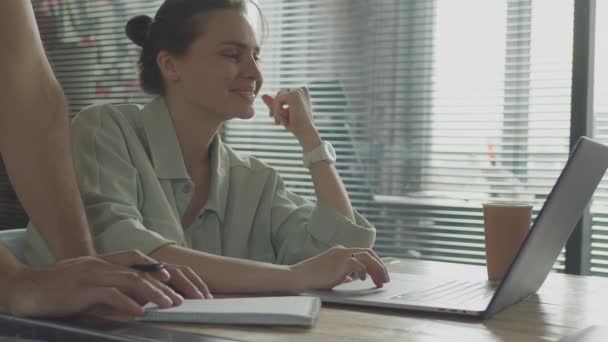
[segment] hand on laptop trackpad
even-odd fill
[[[358,296],[366,296],[383,290],[382,288],[378,288],[374,283],[370,276],[365,280],[356,280],[336,286],[331,291],[333,294],[341,296],[342,295],[351,297]]]

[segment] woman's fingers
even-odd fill
[[[377,287],[382,287],[384,283],[389,282],[388,277],[384,270],[384,266],[367,252],[362,252],[358,253],[354,253],[352,257],[356,259],[360,262],[365,265],[367,274],[369,273]]]
[[[356,277],[362,280],[365,280],[365,274],[360,273],[363,271],[371,276],[376,286],[381,287],[385,283],[390,281],[390,277],[386,268],[378,256],[370,248],[345,248],[341,246],[334,246],[330,252],[335,254],[335,256],[340,255],[345,259],[347,264],[351,263],[347,266],[352,267],[352,258],[364,265],[364,270],[353,270],[350,275],[352,278]]]
[[[269,117],[273,117],[273,114],[274,100],[271,96],[264,94],[266,95],[262,95],[262,99],[265,104],[268,108],[269,112]],[[276,123],[276,120],[275,121]]]
[[[377,263],[381,269],[384,276],[387,280],[387,282],[390,281],[390,275],[384,264],[381,260],[380,258],[372,249],[368,248],[350,248],[350,253],[355,254],[364,253],[370,256],[377,261]]]
[[[284,126],[288,126],[290,118],[290,113],[289,108],[287,105],[287,100],[290,95],[286,93],[281,95],[277,95],[274,102],[273,109],[273,115],[275,119],[275,124],[281,124]]]
[[[273,98],[270,96],[266,94],[265,94],[261,96],[262,100],[266,105],[271,111],[273,104]],[[272,116],[272,112],[270,112],[270,116]]]
[[[212,299],[213,297],[208,287],[204,281],[189,267],[182,267],[181,269],[183,274],[188,278],[197,289],[199,292],[203,294],[204,298],[208,299]]]
[[[282,108],[284,99],[283,100],[284,95],[277,94],[273,100],[272,108],[271,109],[272,113],[271,116],[275,118],[275,123],[277,123],[277,117],[279,116],[279,112]]]
[[[275,118],[276,121],[278,118],[278,123],[282,124],[283,126],[287,126],[289,125],[290,113],[288,108],[281,108],[278,114]]]
[[[367,253],[381,263],[381,260],[379,256],[370,248],[350,248],[348,249],[352,252],[350,253],[363,253],[361,252]]]
[[[337,285],[344,282],[344,280],[348,277],[352,278],[351,274],[357,274],[360,280],[365,280],[365,274],[367,273],[366,266],[361,262],[354,257],[350,257],[346,262],[346,268],[343,273],[339,283],[334,285]]]
[[[171,284],[175,289],[183,294],[185,298],[194,299],[200,299],[207,298],[205,292],[209,295],[209,291],[206,285],[192,270],[186,267],[175,265],[170,265],[168,269],[172,277]]]
[[[154,286],[161,290],[164,294],[172,300],[174,306],[175,305],[179,305],[183,303],[184,298],[169,286],[155,278],[152,274],[146,274],[145,276],[150,283]]]
[[[267,95],[263,95],[262,98],[263,101],[269,109],[269,116],[274,118],[274,121],[275,125],[281,124],[285,125],[284,124],[282,119],[286,116],[282,113],[279,112],[284,109],[279,106],[278,107],[278,102],[276,98],[274,100],[271,96]]]
[[[263,101],[269,109],[269,116],[274,118],[275,124],[280,124],[284,126],[288,126],[290,122],[290,113],[288,105],[288,100],[290,96],[294,95],[287,91],[280,91],[274,98],[268,95],[262,95],[262,99]],[[293,93],[298,94],[300,90],[296,91],[293,91]]]

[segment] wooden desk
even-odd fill
[[[545,282],[538,293],[484,321],[447,315],[429,314],[395,310],[324,304],[318,322],[311,328],[240,326],[209,326],[178,324],[157,324],[157,326],[179,330],[203,333],[249,341],[463,341],[555,341],[566,335],[593,324],[608,325],[608,278],[574,276],[552,273]],[[484,267],[415,260],[403,260],[387,265],[392,272],[407,272],[419,274],[445,273],[482,278],[486,276]]]

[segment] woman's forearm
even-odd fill
[[[278,292],[289,293],[299,293],[304,289],[299,273],[287,266],[285,266],[219,256],[200,252],[173,245],[166,245],[152,252],[150,256],[158,260],[172,264],[190,266],[206,283],[212,293],[274,293]]]
[[[355,222],[354,214],[349,197],[342,181],[334,165],[325,161],[322,161],[311,164],[310,168],[310,172],[314,185],[317,200],[336,209],[340,213],[352,222]],[[321,144],[321,139],[319,137],[301,141],[304,152],[309,152]]]

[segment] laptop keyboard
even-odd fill
[[[428,289],[411,291],[389,298],[395,300],[406,301],[412,303],[421,303],[430,304],[439,303],[442,305],[459,305],[473,302],[477,302],[486,300],[493,295],[496,288],[496,285],[491,285],[486,282],[462,281],[451,281]]]

